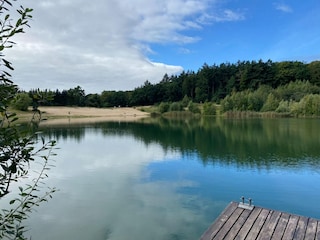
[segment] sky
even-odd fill
[[[120,0],[34,0],[17,3],[33,9],[33,19],[30,23],[31,28],[14,39],[17,44],[4,52],[6,59],[12,62],[14,67],[13,80],[23,90],[37,89],[66,90],[79,86],[85,90],[86,94],[112,90],[132,90],[143,85],[146,80],[152,83],[159,83],[166,73],[170,76],[186,71],[198,71],[205,63],[210,65],[230,62],[259,60],[286,61],[301,61],[306,63],[320,59],[320,0],[291,1],[287,0]]]

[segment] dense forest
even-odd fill
[[[236,63],[223,63],[219,65],[211,65],[205,64],[196,72],[192,71],[182,72],[181,74],[169,76],[165,74],[160,82],[152,85],[148,80],[142,85],[130,91],[115,91],[105,90],[98,94],[85,94],[85,90],[78,86],[72,89],[60,91],[44,90],[32,90],[27,93],[21,92],[17,98],[16,103],[22,102],[39,102],[43,105],[70,106],[108,107],[121,106],[138,106],[157,105],[161,103],[169,103],[178,102],[186,99],[190,102],[197,103],[213,102],[221,105],[223,111],[235,110],[244,111],[248,110],[257,111],[275,111],[281,105],[283,111],[287,111],[291,101],[298,102],[308,95],[318,95],[320,92],[320,61],[316,61],[309,63],[294,61],[272,62],[271,60],[265,61],[260,60],[258,61],[239,61]],[[309,97],[309,101],[319,100],[318,96]]]

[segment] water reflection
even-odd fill
[[[219,119],[205,118],[201,119],[171,120],[161,119],[144,119],[143,122],[137,123],[110,122],[93,124],[88,126],[92,132],[101,132],[106,136],[121,136],[132,135],[134,138],[147,144],[156,143],[161,145],[164,150],[174,149],[184,154],[197,152],[204,164],[216,163],[219,162],[225,164],[236,164],[240,167],[242,166],[255,168],[286,167],[300,167],[302,161],[312,168],[319,165],[318,157],[320,156],[320,125],[318,119]],[[46,135],[50,138],[60,139],[73,138],[79,141],[84,137],[86,125],[71,125],[67,128],[52,127],[44,130]]]
[[[210,205],[215,209],[209,200],[202,199],[193,194],[179,193],[179,189],[194,187],[198,182],[191,181],[181,175],[179,179],[153,179],[155,170],[151,167],[181,160],[181,153],[174,151],[163,151],[160,145],[138,141],[131,136],[121,137],[123,136],[99,134],[96,130],[86,132],[80,146],[77,141],[63,141],[63,147],[59,155],[59,160],[50,175],[50,185],[54,185],[61,189],[53,200],[39,209],[38,213],[33,215],[31,219],[31,233],[34,239],[153,239],[197,239],[201,233],[212,219],[207,219],[206,208]]]
[[[57,139],[60,147],[55,168],[50,171],[49,185],[54,186],[60,189],[52,201],[42,206],[30,219],[31,234],[34,239],[112,239],[153,239],[157,240],[184,239],[198,239],[202,233],[230,201],[237,200],[243,195],[254,198],[254,203],[266,207],[320,218],[320,209],[315,209],[320,199],[320,144],[318,119],[265,119],[229,120],[209,119],[186,119],[182,120],[148,119],[135,123],[113,122],[77,125],[45,127],[42,134],[51,139]]]

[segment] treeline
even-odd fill
[[[225,97],[221,102],[221,108],[222,112],[229,112],[229,114],[237,114],[237,112],[273,112],[287,114],[295,116],[308,116],[312,115],[316,116],[320,116],[320,87],[307,81],[302,81],[298,80],[278,87],[274,89],[269,86],[261,85],[256,91],[246,90],[238,92],[233,92]]]
[[[180,102],[184,97],[195,103],[208,102],[224,103],[224,108],[228,109],[225,104],[227,100],[221,101],[229,95],[229,100],[236,97],[235,93],[251,94],[263,86],[273,89],[301,80],[307,81],[312,85],[320,87],[320,61],[316,61],[309,63],[305,63],[297,61],[272,62],[271,60],[266,61],[239,61],[236,63],[224,63],[210,66],[205,63],[197,72],[191,71],[183,72],[179,75],[168,76],[166,73],[160,83],[151,84],[148,80],[141,86],[129,91],[110,91],[106,90],[99,94],[85,94],[85,92],[80,86],[67,90],[60,91],[44,90],[32,90],[27,94],[31,99],[35,99],[43,105],[68,106],[112,107],[117,106],[142,106],[158,104],[165,102]],[[41,101],[41,99],[49,99],[50,101]],[[232,109],[238,109],[238,107],[232,107]],[[283,99],[288,101],[291,99]],[[258,107],[253,108],[258,110]]]

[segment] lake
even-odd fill
[[[174,120],[162,119],[145,119],[138,122],[109,122],[103,123],[46,127],[41,130],[47,139],[57,139],[59,150],[54,151],[58,154],[54,159],[54,168],[50,170],[47,186],[56,186],[59,190],[49,202],[43,204],[29,218],[30,233],[35,240],[54,240],[59,239],[96,240],[149,239],[158,240],[199,239],[201,235],[231,201],[240,201],[241,196],[253,199],[253,204],[264,207],[312,217],[320,219],[320,119],[237,119],[203,118]]]

